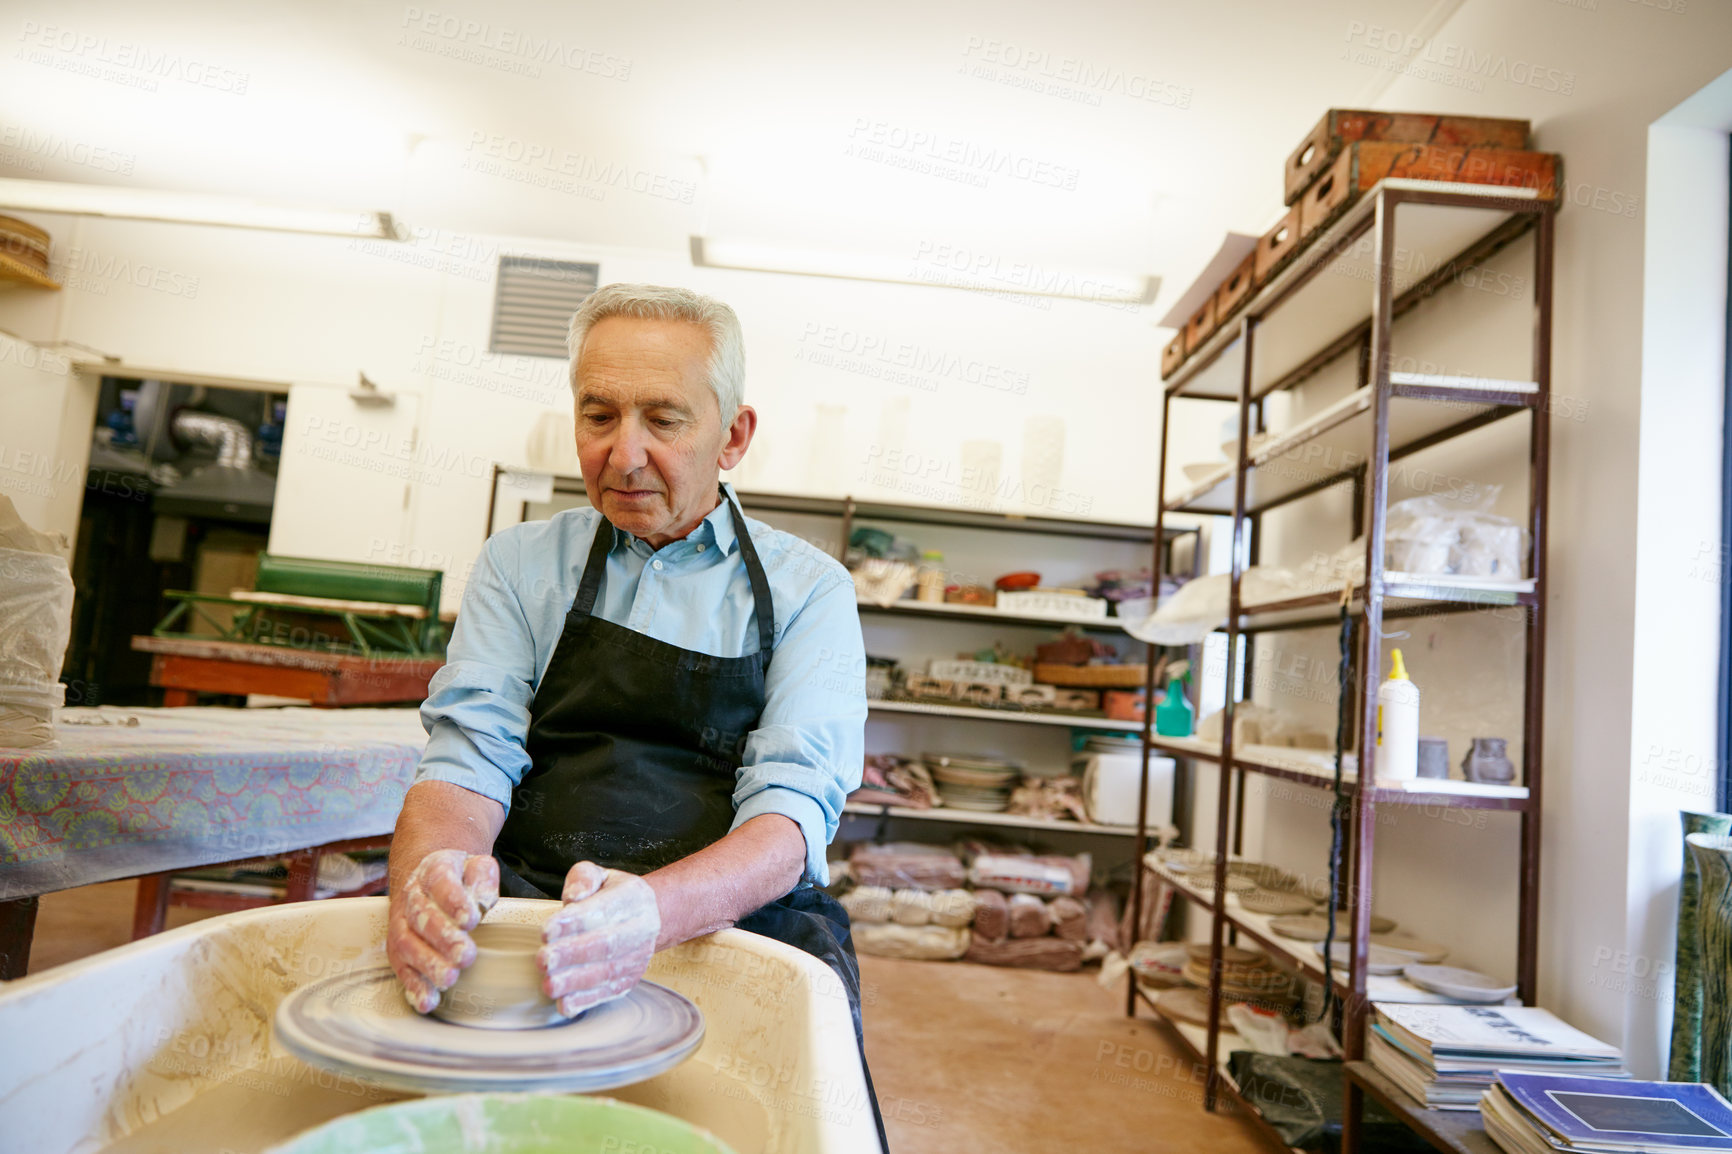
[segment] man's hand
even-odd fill
[[[429,853],[420,860],[402,887],[391,894],[386,941],[388,961],[402,984],[407,1001],[418,1013],[429,1013],[440,1001],[440,992],[450,988],[461,970],[475,961],[476,947],[469,933],[498,899],[499,881],[498,863],[490,856],[467,854],[461,849],[444,849]]]
[[[543,925],[544,944],[536,958],[545,976],[543,991],[557,1002],[560,1013],[569,1018],[593,1006],[628,993],[642,977],[657,946],[661,923],[656,894],[639,876],[603,868],[591,862],[577,862],[568,873],[562,894],[563,907]]]

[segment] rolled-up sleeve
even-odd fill
[[[433,677],[419,715],[429,736],[415,779],[449,782],[497,801],[509,811],[511,795],[531,763],[525,746],[536,671],[536,646],[521,601],[506,577],[516,572],[514,546],[508,538],[494,537],[486,542],[469,578],[448,649],[447,663]]]
[[[796,821],[807,845],[806,879],[820,885],[829,883],[825,851],[836,832],[846,795],[859,786],[863,767],[866,702],[864,687],[865,655],[853,583],[840,573],[820,586],[786,624],[775,647],[766,678],[766,703],[757,729],[748,736],[736,780],[734,828],[759,815],[775,812]]]

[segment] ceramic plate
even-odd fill
[[[313,1065],[404,1091],[444,1093],[481,1090],[540,1090],[589,1093],[641,1082],[677,1065],[695,1051],[705,1034],[702,1012],[687,998],[654,982],[642,981],[623,998],[595,1007],[570,1022],[536,1029],[492,1030],[470,1028],[419,1015],[409,1007],[389,966],[327,978],[294,991],[279,1005],[274,1021],[276,1037],[291,1053]]]
[[[1412,961],[1412,956],[1402,952],[1389,950],[1372,944],[1368,952],[1367,973],[1379,975],[1390,975],[1401,974]],[[1331,944],[1330,956],[1333,967],[1346,970],[1350,963],[1350,942],[1337,941]],[[1314,947],[1320,957],[1324,951],[1324,944],[1318,941]]]
[[[1429,942],[1404,932],[1386,934],[1373,934],[1371,940],[1373,945],[1409,955],[1412,963],[1436,964],[1444,960],[1449,955],[1449,948],[1439,943]]]
[[[1270,923],[1271,930],[1279,936],[1300,941],[1323,942],[1327,931],[1327,922],[1324,917],[1315,915],[1273,917]]]
[[[1394,931],[1398,924],[1392,919],[1380,915],[1372,914],[1370,921],[1370,929],[1373,934],[1386,934]],[[1337,935],[1350,935],[1352,923],[1350,911],[1341,907],[1337,912],[1336,919]],[[1326,918],[1328,913],[1328,906],[1326,902],[1316,903],[1317,917]]]
[[[1239,895],[1240,904],[1247,911],[1269,915],[1294,915],[1306,913],[1316,908],[1311,900],[1299,894],[1273,891],[1259,888]]]
[[[1499,1003],[1514,995],[1517,989],[1515,985],[1506,986],[1485,974],[1461,968],[1422,964],[1409,964],[1403,972],[1406,978],[1415,985],[1435,993],[1467,1002],[1486,1003]]]

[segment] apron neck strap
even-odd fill
[[[773,650],[774,628],[773,605],[768,580],[748,530],[741,510],[719,484],[718,491],[723,502],[727,504],[753,593],[758,628],[760,653],[767,659]]]
[[[727,505],[753,594],[757,621],[760,652],[767,658],[773,649],[774,629],[773,606],[768,580],[739,507],[718,484],[720,500]],[[600,590],[608,556],[611,551],[617,530],[604,516],[597,526],[578,592],[570,612],[577,616],[591,616]]]

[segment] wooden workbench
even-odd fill
[[[426,698],[429,679],[445,663],[439,659],[385,655],[370,657],[280,646],[188,638],[134,636],[132,648],[152,654],[151,684],[165,690],[164,706],[195,705],[197,693],[260,694],[304,700],[318,707],[419,703]]]

